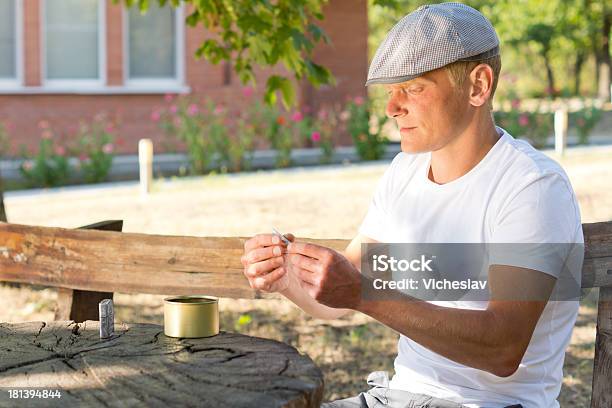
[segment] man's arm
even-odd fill
[[[335,308],[329,307],[318,302],[309,295],[303,288],[298,277],[293,273],[291,273],[291,268],[288,268],[289,278],[289,284],[287,288],[280,293],[297,305],[305,312],[314,317],[322,319],[337,319],[353,311],[353,310],[345,308]],[[363,235],[357,235],[349,244],[345,250],[341,254],[352,263],[357,270],[361,270],[361,243],[373,243],[377,242]]]
[[[473,310],[443,307],[420,301],[363,301],[356,309],[370,316],[427,348],[447,358],[464,365],[480,369],[502,377],[510,376],[517,370],[529,343],[536,325],[546,304],[542,298],[548,298],[555,282],[555,278],[542,272],[511,266],[493,265],[489,272],[489,282],[492,295],[486,310]],[[522,300],[508,293],[508,286],[503,286],[502,282],[514,281],[514,286],[533,285],[543,289],[545,293],[540,293],[530,299]],[[504,291],[503,297],[498,295]]]
[[[406,296],[406,300],[364,300],[361,295],[361,274],[338,253],[327,248],[307,243],[293,243],[287,247],[293,267],[307,293],[318,302],[332,307],[353,309],[364,313],[440,355],[464,365],[483,370],[502,377],[511,375],[519,366],[539,318],[546,304],[556,280],[553,276],[534,270],[510,266],[492,265],[489,270],[490,301],[486,310],[473,310],[443,307]],[[537,293],[525,296],[526,288],[538,288]]]

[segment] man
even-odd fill
[[[389,95],[385,113],[396,121],[400,130],[402,152],[396,156],[380,180],[369,209],[357,235],[343,253],[312,244],[298,242],[290,235],[291,243],[285,247],[276,236],[266,234],[253,237],[245,243],[244,271],[253,289],[279,292],[316,318],[336,319],[353,310],[366,314],[400,333],[394,378],[389,382],[385,372],[373,372],[367,379],[372,388],[356,397],[327,403],[325,407],[558,407],[564,353],[578,312],[578,301],[548,301],[563,265],[543,255],[524,262],[492,262],[488,268],[490,298],[481,307],[459,302],[450,307],[426,301],[396,302],[362,297],[361,244],[374,242],[437,243],[582,243],[583,239],[578,203],[566,174],[555,162],[493,124],[491,104],[501,66],[498,37],[489,21],[476,10],[454,2],[420,7],[393,27],[377,51],[369,70],[366,85],[383,84]],[[537,287],[541,297],[524,299],[523,295]]]

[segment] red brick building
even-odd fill
[[[124,142],[119,148],[119,153],[134,153],[137,149],[137,140],[145,136],[157,140],[163,135],[150,118],[153,109],[164,104],[164,95],[170,93],[192,94],[196,97],[207,97],[231,105],[243,103],[242,86],[226,64],[214,65],[194,57],[195,51],[207,35],[203,27],[191,28],[184,23],[185,9],[158,8],[154,5],[145,17],[109,0],[1,0],[0,5],[0,121],[9,124],[12,145],[26,144],[32,150],[40,139],[39,121],[46,120],[55,129],[67,134],[82,120],[90,119],[101,111],[120,121],[120,135]],[[321,24],[333,43],[329,45],[319,44],[315,51],[315,61],[331,69],[337,81],[336,86],[314,89],[304,82],[298,90],[300,105],[315,107],[331,102],[344,100],[348,96],[366,96],[364,84],[367,71],[367,0],[331,0],[325,9],[325,19]],[[266,75],[272,70],[260,70],[257,74],[259,89],[263,88]]]

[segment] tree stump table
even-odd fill
[[[323,391],[322,373],[308,356],[300,355],[292,346],[271,340],[224,332],[214,337],[194,339],[165,337],[162,326],[151,324],[115,324],[115,334],[109,339],[99,339],[99,322],[89,320],[82,323],[71,321],[31,322],[14,324],[0,323],[0,406],[55,406],[166,407],[170,406],[201,407],[319,407]],[[11,399],[9,389],[41,388],[60,391],[61,398],[45,398]]]

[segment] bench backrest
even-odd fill
[[[244,298],[278,297],[278,295],[261,293],[252,289],[244,276],[240,258],[246,237],[195,237],[165,236],[90,230],[76,230],[0,223],[0,280],[58,287],[81,291],[143,293],[176,295],[203,294],[221,297]],[[585,243],[585,256],[582,273],[582,288],[600,288],[598,311],[593,381],[592,407],[612,407],[612,392],[608,389],[612,384],[612,222],[583,224]],[[340,250],[348,246],[349,240],[339,239],[299,239]]]

